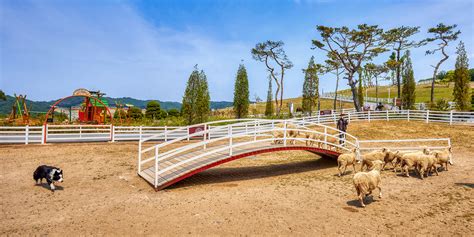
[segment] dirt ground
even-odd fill
[[[474,127],[452,126],[414,122],[363,122],[350,125],[349,132],[363,139],[386,139],[452,137],[455,164],[438,176],[431,176],[424,180],[414,177],[400,177],[390,170],[382,172],[383,199],[371,198],[366,208],[359,208],[352,182],[352,173],[339,179],[335,161],[306,152],[289,152],[271,153],[234,161],[193,176],[162,191],[157,192],[136,174],[137,143],[100,143],[0,146],[1,170],[1,205],[0,234],[5,235],[63,235],[67,234],[108,235],[112,234],[186,235],[409,235],[467,236],[474,234]],[[55,165],[64,169],[65,180],[54,194],[45,186],[35,185],[31,175],[39,164]]]

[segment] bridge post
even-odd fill
[[[206,141],[207,131],[207,124],[204,125],[203,138],[204,143],[205,141]],[[203,149],[206,149],[207,147],[207,146],[205,142],[203,146]]]
[[[285,121],[284,124],[284,128],[283,132],[284,132],[283,138],[284,146],[288,145],[287,144],[286,140],[287,128],[287,121]]]
[[[324,127],[324,149],[327,149],[327,127]]]
[[[158,156],[159,152],[158,147],[155,147],[155,170],[154,168],[155,172],[154,183],[154,187],[157,188],[158,184],[158,169],[159,171],[158,162]]]
[[[232,134],[232,127],[231,125],[227,125],[229,126],[228,128],[229,144],[229,156],[232,156],[232,147],[233,143]]]

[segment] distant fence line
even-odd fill
[[[125,126],[103,125],[45,125],[43,126],[10,126],[0,127],[0,144],[17,143],[27,144],[34,143],[77,142],[116,141],[137,141],[157,134],[166,133],[168,130],[181,129],[181,133],[172,133],[177,136],[189,135],[199,129],[199,125],[193,125],[185,127],[171,126]],[[428,123],[438,123],[468,125],[474,125],[474,112],[437,111],[401,110],[371,111],[356,112],[352,109],[347,110],[343,110],[349,122],[366,121],[394,120],[421,121]],[[340,116],[336,112],[328,109],[327,114],[320,111],[317,115],[297,118],[292,118],[295,120],[302,120],[324,124],[336,123]],[[163,140],[175,139],[164,135]]]

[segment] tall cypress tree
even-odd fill
[[[247,73],[245,68],[244,65],[240,64],[237,73],[234,89],[234,94],[233,109],[236,116],[238,118],[246,117],[248,115],[249,105],[249,89]]]
[[[468,111],[471,109],[470,92],[470,78],[468,60],[467,54],[465,48],[464,43],[461,41],[458,46],[456,51],[457,55],[455,66],[454,77],[454,81],[455,83],[453,92],[454,100],[456,103],[456,108],[461,111]]]
[[[410,52],[408,49],[403,57],[403,61],[402,84],[402,105],[404,109],[412,109],[414,108],[415,100],[416,95],[415,92],[416,83],[414,77],[414,73],[410,56]]]
[[[319,95],[319,79],[317,75],[318,70],[317,66],[314,62],[314,57],[313,55],[310,59],[307,69],[304,69],[303,72],[305,73],[305,77],[303,87],[303,93],[302,108],[304,112],[309,112],[310,116],[314,107],[312,106],[316,106]]]
[[[189,77],[185,91],[185,93],[182,100],[182,105],[181,112],[187,123],[188,124],[192,124],[196,118],[196,104],[198,88],[200,83],[199,74],[199,72],[197,68],[197,65],[195,65],[194,69],[190,76]]]
[[[272,101],[272,79],[269,75],[269,82],[267,95],[265,111],[265,115],[268,116],[272,116],[274,112],[274,109]]]
[[[202,123],[207,121],[210,111],[210,96],[209,94],[207,78],[203,70],[201,70],[199,74],[199,83],[197,88],[196,109],[196,115],[197,120],[194,122],[198,123]]]

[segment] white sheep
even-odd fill
[[[351,152],[340,154],[337,159],[339,173],[339,177],[345,174],[347,166],[352,165],[353,167],[354,173],[356,172],[355,165],[357,161],[356,160],[356,148],[354,148]],[[344,168],[344,171],[342,171],[342,168]]]
[[[437,164],[440,164],[441,166],[441,167],[445,168],[446,171],[448,171],[448,163],[451,165],[453,165],[452,158],[452,148],[450,147],[442,151],[432,151],[432,153],[437,155]]]
[[[426,177],[430,174],[432,169],[434,169],[437,175],[439,175],[437,169],[436,165],[438,162],[438,154],[433,154],[427,155],[423,154],[419,156],[417,160],[417,169],[420,175],[420,178],[423,179],[423,176],[427,176]]]
[[[322,135],[318,134],[319,133],[309,132],[304,133],[307,140],[306,141],[306,146],[314,146],[315,143],[317,147],[320,147],[320,142],[317,142],[321,140]]]
[[[423,160],[425,155],[430,155],[430,150],[424,147],[423,151],[413,152],[404,154],[401,158],[401,167],[407,177],[409,177],[409,169],[413,167],[417,168],[419,163],[423,162]],[[414,170],[418,171],[420,170],[416,169]]]
[[[364,167],[368,167],[372,166],[372,162],[376,160],[379,160],[385,162],[391,162],[394,158],[396,156],[397,152],[393,152],[386,148],[384,148],[380,151],[373,151],[363,155],[362,158],[361,171],[363,171]],[[382,167],[385,167],[385,163],[384,166]]]
[[[403,170],[402,171],[403,156],[406,154],[415,153],[419,153],[419,151],[416,152],[412,151],[398,151],[395,155],[394,159],[395,161],[394,168],[394,172],[398,172],[397,168],[399,165],[402,172]],[[425,146],[421,152],[422,153],[426,155],[430,154],[431,151],[426,147]]]
[[[382,198],[382,193],[380,185],[381,183],[380,171],[383,165],[383,161],[376,160],[372,162],[372,170],[368,172],[360,172],[355,174],[353,178],[354,187],[356,188],[358,198],[362,207],[365,207],[363,200],[366,196],[371,194],[374,189],[379,188],[379,198]]]

